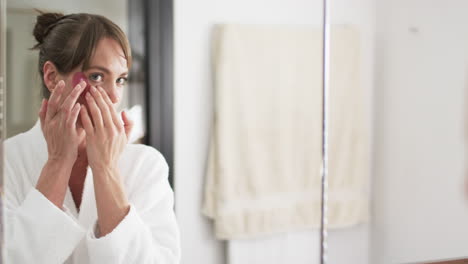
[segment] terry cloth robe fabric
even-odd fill
[[[322,139],[322,30],[303,26],[283,26],[219,25],[214,32],[214,79],[215,107],[213,131],[208,162],[203,213],[214,220],[216,236],[220,239],[234,239],[251,238],[274,233],[315,228],[320,226]],[[367,185],[369,170],[368,154],[369,150],[368,120],[364,110],[364,93],[359,81],[360,68],[359,33],[349,26],[332,26],[331,41],[329,168],[328,227],[335,228],[351,226],[368,219],[368,204]]]
[[[35,188],[42,169],[48,157],[47,146],[38,121],[31,130],[13,137],[5,141],[5,203],[6,223],[5,227],[6,237],[6,262],[18,264],[83,264],[87,263],[104,264],[152,263],[157,264],[179,264],[180,254],[179,230],[173,209],[173,193],[168,181],[168,166],[164,158],[157,150],[144,145],[128,144],[121,155],[119,169],[130,204],[130,211],[112,232],[96,239],[95,232],[97,213],[92,170],[88,167],[80,208],[78,213],[69,188],[67,190],[63,206],[64,212],[52,203]]]

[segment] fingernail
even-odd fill
[[[89,99],[91,99],[91,94],[90,96],[89,92],[86,93],[86,98]]]
[[[97,90],[93,85],[91,88],[92,92],[95,92],[93,93],[97,92]]]

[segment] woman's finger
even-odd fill
[[[128,118],[128,114],[124,111],[123,110],[121,115],[124,123],[124,127],[127,138],[128,140],[130,135],[130,134],[133,127],[134,123],[132,120]]]
[[[41,103],[41,106],[39,111],[39,115],[41,124],[43,124],[45,120],[46,113],[46,109],[47,101],[46,99],[43,99]]]
[[[110,98],[103,88],[102,87],[98,87],[99,92],[100,92],[102,97],[107,105],[109,110],[112,117],[113,122],[116,127],[117,127],[119,132],[124,128],[121,120],[118,115]]]
[[[60,110],[64,111],[65,113],[69,113],[76,104],[77,101],[82,92],[86,86],[86,82],[82,80],[79,84],[74,87],[72,91],[66,98],[60,107]]]
[[[57,83],[57,84],[52,93],[48,101],[46,115],[45,121],[47,122],[51,120],[56,114],[59,104],[60,100],[62,96],[65,85],[65,82],[62,80]]]
[[[87,92],[85,97],[88,103],[88,104],[90,115],[91,118],[95,129],[101,129],[104,127],[103,122],[102,115],[100,110],[93,96],[88,92]]]
[[[102,95],[95,86],[92,86],[91,91],[99,109],[101,113],[103,121],[104,127],[108,128],[112,128],[115,126],[114,125],[110,111],[102,96]]]
[[[80,112],[81,106],[79,103],[76,103],[71,110],[70,114],[66,122],[67,127],[70,129],[75,130],[76,128],[76,123],[78,116]]]
[[[81,110],[80,115],[82,124],[85,131],[87,135],[92,135],[94,132],[94,128],[91,119],[87,110],[86,107],[82,107]]]

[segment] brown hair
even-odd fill
[[[131,62],[131,49],[127,38],[122,30],[114,23],[105,17],[98,15],[83,13],[64,15],[60,13],[45,13],[38,10],[39,14],[33,32],[33,34],[38,43],[32,49],[39,49],[38,71],[41,75],[43,90],[43,96],[49,99],[50,93],[45,85],[43,77],[43,66],[46,61],[51,61],[56,67],[61,74],[67,74],[81,64],[84,71],[88,68],[90,60],[93,55],[99,41],[106,36],[116,41],[121,46],[127,61],[127,67],[130,68]]]

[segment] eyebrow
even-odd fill
[[[105,72],[105,73],[110,75],[110,70],[104,67],[100,66],[91,66],[88,68],[89,70],[94,68],[95,69],[101,70],[101,71]],[[127,75],[128,75],[128,72],[123,72],[125,73],[121,73],[120,76]]]

